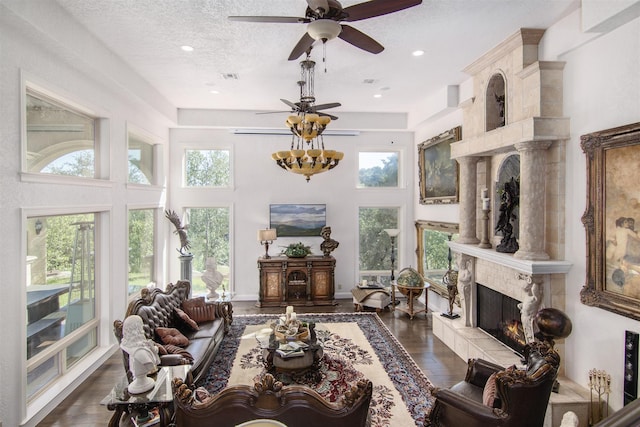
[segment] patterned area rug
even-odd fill
[[[311,313],[299,315],[301,319],[316,322],[317,335],[324,348],[324,359],[320,368],[321,379],[304,373],[296,375],[280,374],[278,379],[286,384],[294,383],[308,385],[333,403],[338,400],[351,385],[361,378],[366,378],[372,381],[374,387],[370,413],[371,427],[423,425],[425,415],[432,406],[432,398],[429,391],[432,385],[403,347],[375,313],[348,313],[324,314]],[[202,384],[210,393],[217,393],[228,385],[241,384],[252,384],[263,372],[262,353],[254,334],[277,319],[278,315],[235,315],[231,327],[230,334],[225,337],[210,371]]]

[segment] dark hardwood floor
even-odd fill
[[[404,347],[435,386],[448,387],[463,379],[466,371],[466,363],[432,334],[431,321],[422,313],[410,320],[407,315],[399,311],[383,311],[378,314],[385,324]],[[109,392],[117,380],[124,372],[120,353],[116,352],[108,361],[82,384],[38,425],[39,427],[62,426],[87,427],[106,425],[113,413],[99,403]],[[351,300],[340,300],[338,306],[308,307],[296,307],[296,312],[354,312],[354,307]],[[283,308],[256,308],[254,302],[233,302],[234,314],[279,313],[283,312]]]

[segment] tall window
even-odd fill
[[[128,140],[129,182],[139,184],[155,184],[155,149],[154,145],[134,133],[128,132]]]
[[[360,280],[365,279],[371,282],[377,282],[390,286],[391,264],[391,247],[390,238],[384,230],[400,228],[399,223],[399,215],[400,209],[396,207],[360,207],[359,212],[359,268]],[[395,265],[396,269],[400,264],[397,250],[402,240],[402,233],[396,239],[396,257]]]
[[[128,219],[129,235],[129,250],[128,295],[136,294],[143,288],[150,284],[155,282],[155,209],[140,209],[138,210],[130,210]]]
[[[97,345],[97,337],[95,265],[95,224],[96,214],[87,214],[31,217],[27,220],[27,309],[27,398],[31,397],[77,362]]]
[[[398,152],[366,152],[364,151],[359,153],[359,178],[358,187],[398,187]]]
[[[96,176],[95,154],[96,150],[96,119],[61,102],[49,98],[34,91],[28,90],[26,96],[26,123],[27,127],[26,168],[28,172],[53,174],[92,178]]]
[[[230,150],[210,149],[188,149],[185,153],[185,184],[189,187],[229,187],[231,184],[231,175]]]
[[[198,255],[194,257],[192,266],[193,270],[192,280],[193,284],[193,295],[208,295],[210,291],[201,277],[205,272],[208,258],[214,258],[217,271],[221,273],[223,277],[222,285],[227,292],[229,291],[230,274],[230,209],[226,207],[213,207],[209,208],[193,208],[187,209],[188,223],[188,234],[191,245],[191,252]]]

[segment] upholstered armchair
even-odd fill
[[[525,350],[526,366],[520,370],[514,367],[505,368],[481,359],[470,359],[465,380],[448,389],[435,389],[433,393],[435,403],[425,422],[425,426],[434,427],[495,427],[499,426],[530,427],[539,427],[543,425],[546,409],[557,374],[560,358],[558,354],[549,343],[536,341],[528,345]]]

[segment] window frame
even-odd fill
[[[405,187],[403,178],[403,173],[404,149],[400,148],[388,149],[377,147],[363,147],[357,149],[357,172],[355,178],[355,186],[358,191],[368,191],[375,190],[379,191],[384,190],[397,190]],[[361,185],[359,176],[360,166],[360,153],[396,153],[398,158],[397,181],[396,186],[390,186],[370,187]]]
[[[234,189],[234,151],[232,145],[220,144],[214,144],[209,143],[205,144],[192,144],[181,146],[182,154],[181,166],[182,168],[181,187],[188,190],[211,189]],[[192,186],[187,184],[187,151],[224,151],[228,152],[229,156],[228,182],[227,185],[221,186],[214,185],[200,186]]]
[[[93,362],[97,356],[95,349],[109,345],[109,326],[102,321],[102,313],[109,310],[109,269],[110,253],[109,249],[110,219],[112,211],[112,207],[108,205],[84,206],[70,206],[50,208],[21,208],[21,252],[23,256],[21,272],[22,306],[26,308],[26,288],[27,284],[26,269],[28,219],[36,217],[88,214],[94,214],[94,291],[95,305],[93,318],[69,334],[32,357],[27,359],[26,345],[21,345],[20,350],[22,387],[20,394],[24,399],[26,413],[32,413],[50,400],[46,397],[49,389],[59,383],[66,384],[69,380],[64,377],[70,371],[74,370],[79,365],[85,365]],[[57,374],[30,396],[27,396],[28,391],[27,374],[43,364],[55,357],[57,366]],[[93,330],[95,334],[95,346],[80,359],[67,367],[66,350],[76,342],[88,335]],[[27,344],[27,315],[26,310],[21,310],[22,318],[19,329],[21,342]]]
[[[27,80],[23,80],[23,88],[21,96],[21,131],[22,135],[21,150],[21,173],[23,177],[28,176],[27,181],[54,182],[92,182],[103,179],[108,179],[110,159],[101,153],[108,152],[108,148],[104,142],[108,140],[108,120],[102,117],[93,109],[73,100],[69,96],[62,95],[62,91],[54,91]],[[93,177],[87,177],[46,173],[29,171],[27,162],[28,148],[27,96],[32,96],[47,102],[58,105],[74,113],[92,119],[94,126],[93,138],[94,172]]]
[[[131,123],[126,122],[126,129],[127,155],[126,161],[127,173],[127,186],[131,186],[152,187],[160,185],[162,178],[162,155],[161,157],[163,143],[160,138]],[[129,170],[130,163],[129,156],[130,147],[129,143],[132,136],[152,147],[152,178],[148,184],[134,182],[130,181]]]
[[[397,212],[397,221],[395,227],[385,226],[381,229],[381,233],[384,233],[390,241],[390,237],[383,231],[387,228],[396,228],[400,230],[400,234],[396,237],[395,246],[395,258],[394,275],[397,275],[401,269],[404,258],[402,247],[404,241],[411,238],[404,233],[404,209],[401,205],[391,204],[361,204],[357,206],[356,225],[358,232],[355,258],[358,264],[357,272],[356,283],[360,283],[363,276],[368,276],[375,275],[390,278],[391,274],[390,268],[386,270],[361,270],[360,261],[360,252],[361,248],[360,241],[360,209],[395,209]]]
[[[157,286],[158,283],[160,270],[162,265],[160,248],[160,224],[164,215],[162,207],[154,204],[155,205],[127,205],[127,231],[129,230],[130,222],[130,212],[136,210],[152,210],[154,223],[153,228],[153,251],[154,255],[153,262],[151,266],[151,281],[147,286],[152,285]],[[127,277],[125,293],[129,301],[138,297],[140,293],[139,292],[129,293],[129,287],[130,281],[129,276],[129,272],[127,272]],[[128,232],[127,237],[126,265],[129,266],[129,257],[130,237]]]

